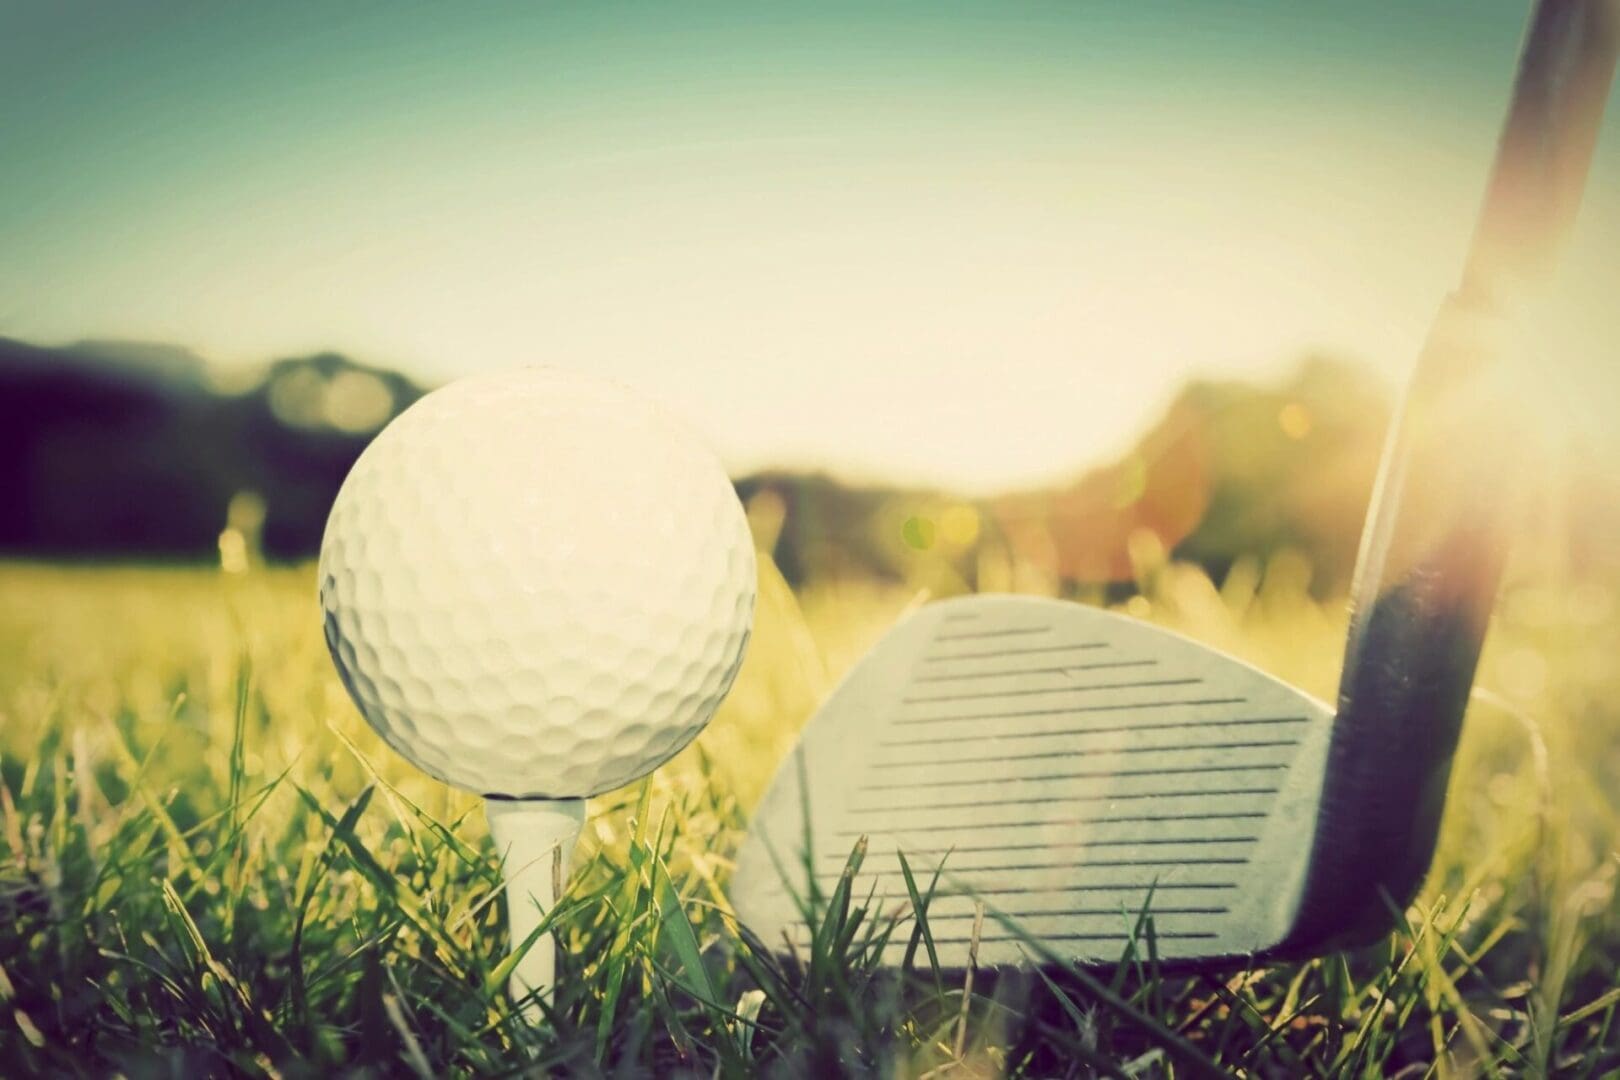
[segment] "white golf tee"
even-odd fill
[[[571,853],[584,819],[586,804],[584,799],[542,800],[486,799],[486,817],[495,846],[503,861],[511,949],[519,948],[552,909],[567,879]],[[554,980],[557,947],[554,940],[537,940],[513,971],[509,985],[513,999],[521,999],[536,991],[548,999]],[[538,1006],[529,1007],[530,1018],[539,1018]]]

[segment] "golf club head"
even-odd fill
[[[1081,961],[1117,962],[1147,925],[1157,957],[1182,966],[1311,955],[1368,941],[1389,928],[1420,885],[1433,854],[1455,749],[1528,473],[1512,375],[1522,359],[1503,349],[1514,305],[1547,279],[1574,220],[1620,48],[1620,1],[1540,0],[1532,16],[1508,118],[1459,291],[1443,306],[1391,430],[1357,562],[1350,627],[1336,711],[1220,652],[1115,614],[1051,600],[983,596],[929,605],[902,622],[855,668],[813,718],[758,809],[731,887],[737,914],[765,943],[804,946],[816,897],[831,892],[858,838],[870,838],[865,867],[851,898],[870,897],[874,918],[905,915],[911,904],[900,855],[924,894],[938,872],[940,887],[926,899],[931,937],[944,966],[1025,960],[1027,940]],[[978,904],[991,916],[974,934]]]
[[[1200,962],[1265,954],[1290,938],[1305,888],[1334,713],[1325,704],[1229,656],[1167,631],[1104,610],[1046,599],[984,595],[925,605],[900,623],[853,669],[813,717],[758,809],[732,881],[731,896],[740,919],[770,945],[803,949],[809,934],[801,901],[831,892],[858,838],[870,839],[853,895],[879,922],[911,907],[899,860],[903,854],[921,891],[940,873],[926,917],[942,966],[967,966],[976,902],[988,911],[975,952],[979,964],[1026,960],[1025,936],[1078,961],[1117,962],[1150,915],[1156,954],[1169,962]],[[909,933],[894,934],[883,960],[897,962]]]

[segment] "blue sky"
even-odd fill
[[[1500,2],[1293,4],[1289,3],[656,5],[5,4],[0,14],[0,334],[51,342],[101,335],[178,342],[229,365],[330,347],[434,379],[505,364],[551,362],[614,374],[665,398],[706,432],[736,469],[776,462],[979,489],[1044,480],[1125,445],[1191,373],[1267,376],[1313,349],[1344,354],[1397,382],[1460,266],[1511,81],[1525,8]],[[1570,396],[1605,419],[1620,334],[1616,240],[1620,240],[1620,132],[1613,108],[1554,322],[1560,354],[1579,354]]]

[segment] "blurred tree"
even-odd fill
[[[994,517],[1013,549],[1072,585],[1108,585],[1133,580],[1132,544],[1146,535],[1179,558],[1200,563],[1218,579],[1245,554],[1266,558],[1286,548],[1306,552],[1317,572],[1313,587],[1320,593],[1342,588],[1348,580],[1389,414],[1388,395],[1362,368],[1313,357],[1277,386],[1263,387],[1236,381],[1198,381],[1183,389],[1157,424],[1119,461],[1091,470],[1062,488],[1024,493],[993,501]]]
[[[55,350],[0,338],[0,543],[0,550],[36,555],[214,558],[229,503],[242,490],[256,491],[266,505],[263,539],[266,555],[280,559],[306,557],[317,549],[327,510],[350,466],[373,433],[422,391],[397,373],[365,367],[333,354],[279,361],[239,393],[223,392],[210,382],[205,364],[184,349],[135,343],[90,342]]]

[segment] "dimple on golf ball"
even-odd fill
[[[542,367],[468,378],[428,394],[396,418],[364,451],[341,487],[323,537],[318,580],[326,640],[344,683],[369,723],[405,758],[442,780],[482,794],[518,798],[579,798],[618,788],[652,771],[696,737],[732,685],[750,632],[756,585],[753,545],[738,498],[719,462],[697,438],[655,406],[612,381]]]

